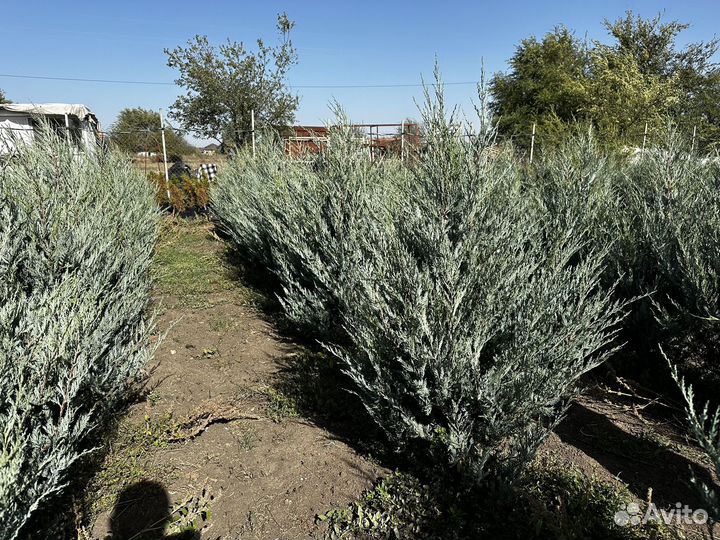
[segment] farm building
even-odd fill
[[[414,124],[353,124],[352,127],[357,133],[358,138],[363,140],[364,144],[368,149],[370,157],[376,157],[393,155],[399,156],[410,148],[419,146],[420,140],[418,126]],[[307,153],[318,153],[322,151],[327,142],[330,128],[323,126],[291,126],[284,138],[285,142],[285,152],[290,155],[298,156]],[[381,128],[386,131],[381,133]]]
[[[95,115],[85,105],[52,103],[44,104],[0,104],[0,154],[8,153],[20,142],[30,143],[34,140],[36,132],[42,122],[46,122],[56,131],[76,143],[79,147],[93,150],[96,146],[99,136],[99,124]]]
[[[214,143],[211,143],[200,149],[203,155],[213,155],[219,151],[219,145]]]

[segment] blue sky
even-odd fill
[[[375,1],[351,2],[343,1],[265,2],[220,1],[86,2],[1,0],[0,37],[0,74],[172,82],[176,74],[167,66],[163,49],[182,44],[195,34],[207,34],[215,44],[228,38],[253,45],[257,36],[275,44],[275,14],[284,10],[297,23],[292,35],[301,61],[290,74],[291,85],[418,84],[422,75],[429,79],[437,56],[446,82],[479,80],[482,63],[489,74],[504,69],[520,40],[531,35],[541,36],[557,24],[565,24],[579,36],[606,41],[603,19],[616,19],[629,9],[647,17],[663,11],[667,20],[676,19],[693,24],[681,37],[681,43],[712,39],[720,24],[720,4],[717,0],[651,1],[609,0],[601,2],[541,1]],[[83,102],[97,113],[104,127],[110,124],[122,108],[139,106],[154,109],[170,107],[179,90],[171,85],[140,85],[18,79],[0,76],[0,86],[14,102]],[[338,99],[355,122],[398,122],[417,115],[414,100],[421,96],[421,88],[296,89],[301,99],[297,117],[299,124],[319,124],[328,117],[328,101]],[[448,101],[468,108],[476,90],[471,86],[450,86],[446,93]]]

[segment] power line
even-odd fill
[[[0,73],[0,77],[10,78],[44,80],[97,83],[112,84],[162,85],[165,86],[176,86],[175,82],[104,79],[47,76],[8,74],[4,74]],[[419,88],[427,86],[421,83],[399,83],[395,84],[359,84],[337,85],[296,85],[288,84],[289,87],[295,89],[359,89],[382,88]],[[443,82],[442,84],[446,86],[457,85],[477,85],[480,81],[457,81],[455,82]]]
[[[26,79],[52,80],[59,81],[86,82],[99,83],[122,84],[156,85],[175,85],[175,83],[169,82],[147,81],[120,80],[104,79],[77,78],[27,75],[7,74],[0,74],[0,77]]]
[[[361,89],[366,88],[391,88],[412,87],[421,88],[428,85],[421,84],[376,84],[354,85],[287,85],[291,88],[306,89],[336,89],[357,88]],[[455,82],[444,82],[441,84],[447,86],[450,85],[475,85],[479,84],[479,81],[459,81]]]

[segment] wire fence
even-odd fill
[[[351,128],[358,132],[357,140],[366,146],[371,159],[392,155],[404,160],[410,153],[418,150],[424,144],[421,125],[412,122],[389,123],[351,124]],[[169,131],[181,136],[187,136],[190,131],[178,128],[168,122],[160,112],[160,126],[156,128],[118,129],[112,124],[108,130],[93,130],[100,144],[111,144],[113,139],[125,135],[142,135],[147,139],[135,142],[135,158],[145,158],[145,169],[147,173],[147,158],[163,157],[157,160],[159,170],[161,164],[177,161],[175,152],[168,152],[165,134]],[[283,130],[281,135],[286,153],[299,157],[308,152],[313,153],[322,152],[328,143],[329,126],[292,126]],[[544,133],[534,122],[525,133],[516,133],[504,139],[526,150],[528,160],[532,163],[539,151],[543,150],[543,142],[553,140],[552,134]],[[657,144],[663,135],[646,123],[630,131],[626,130],[623,136],[628,150],[638,152]],[[706,137],[694,126],[685,134],[693,150],[700,147],[718,149],[720,142],[713,137]],[[0,122],[0,154],[7,137],[3,137],[3,132],[17,132],[31,137],[40,121],[30,123],[23,127],[14,127]],[[254,156],[256,145],[255,111],[251,115],[251,128],[236,130],[236,134],[248,139]],[[49,125],[56,131],[72,133],[71,138],[78,139],[82,127],[60,124],[56,120]],[[466,126],[457,125],[457,137],[474,138],[480,135]]]

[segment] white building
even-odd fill
[[[201,153],[204,155],[214,155],[219,149],[219,145],[215,144],[216,143],[211,143],[201,149]]]
[[[77,143],[79,147],[92,151],[96,148],[98,140],[99,124],[95,115],[85,105],[75,104],[14,104],[0,104],[0,154],[7,154],[20,142],[30,143],[34,140],[36,131],[42,122],[49,124],[54,130]]]

